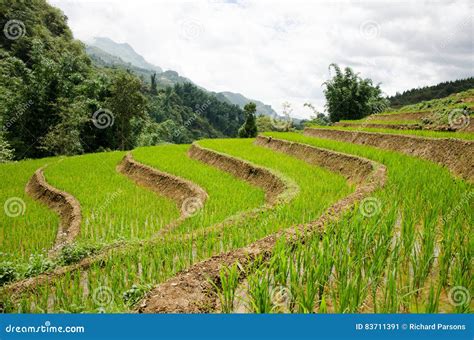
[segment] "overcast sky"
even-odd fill
[[[218,0],[198,1],[125,0],[105,1],[75,0],[49,0],[52,4],[62,9],[69,19],[69,24],[76,38],[87,41],[96,36],[108,37],[117,42],[127,42],[150,62],[164,68],[176,71],[209,90],[238,92],[271,105],[280,113],[283,101],[293,103],[295,117],[308,117],[310,113],[302,104],[308,101],[322,111],[324,107],[323,82],[329,78],[328,64],[335,62],[342,66],[351,66],[364,77],[368,77],[380,84],[385,93],[391,95],[398,91],[474,75],[474,62],[473,1],[466,0],[454,1],[444,0],[392,1],[370,0],[296,1],[245,0],[223,1]]]

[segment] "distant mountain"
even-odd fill
[[[239,93],[235,93],[226,91],[222,92],[216,94],[219,99],[226,99],[229,103],[237,105],[242,108],[249,102],[255,102],[257,109],[257,114],[277,117],[277,114],[270,105],[267,105],[257,100],[247,98]]]
[[[127,43],[118,43],[106,37],[97,37],[89,42],[85,42],[86,46],[86,52],[96,65],[111,67],[128,69],[149,83],[151,75],[157,73],[157,82],[158,88],[164,88],[168,86],[173,86],[176,84],[193,83],[190,79],[180,76],[176,71],[170,70],[164,71],[158,66],[152,64],[146,61],[144,57],[140,55]],[[273,110],[271,106],[254,99],[249,99],[239,93],[227,92],[212,93],[221,101],[225,103],[236,105],[242,108],[249,102],[254,102],[257,107],[257,113],[259,114],[278,117],[277,113]],[[201,89],[205,89],[195,84]]]
[[[163,72],[160,67],[149,63],[141,56],[137,54],[128,44],[118,44],[107,38],[95,38],[95,41],[102,41],[107,40],[107,44],[99,44],[102,46],[107,45],[110,51],[104,51],[101,47],[90,45],[86,43],[86,52],[96,65],[104,67],[110,67],[128,69],[140,77],[144,81],[149,83],[152,75],[156,73],[157,75],[157,82],[158,88],[163,88],[177,84],[192,83],[192,81],[187,78],[180,76],[177,72],[170,70]],[[134,62],[126,61],[124,58],[131,55],[132,53],[139,57],[133,58]],[[111,48],[112,44],[116,44],[118,46],[129,46],[120,48],[122,47]],[[123,54],[119,54],[121,50],[126,50],[127,52]],[[139,65],[150,65],[147,67],[143,67]],[[109,52],[114,50],[116,54]],[[132,51],[128,50],[129,47]]]
[[[116,56],[125,62],[133,65],[143,69],[147,69],[159,73],[163,72],[161,68],[150,63],[145,60],[144,57],[139,54],[127,43],[117,43],[109,38],[103,37],[96,37],[90,42],[86,42],[87,45],[96,47],[110,55]]]

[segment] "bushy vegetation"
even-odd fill
[[[238,134],[240,138],[252,138],[256,137],[258,132],[257,129],[255,113],[256,113],[256,107],[255,103],[251,102],[251,103],[246,104],[244,108],[246,119],[244,125],[238,130]]]
[[[334,69],[335,75],[329,80],[324,83],[325,88],[324,92],[326,99],[326,106],[331,122],[336,122],[342,119],[360,119],[371,114],[382,112],[388,107],[388,101],[382,96],[382,92],[379,85],[373,85],[372,80],[367,78],[363,79],[348,66],[343,70],[336,64],[331,64],[329,68]]]

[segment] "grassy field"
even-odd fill
[[[352,190],[343,177],[309,165],[304,162],[253,145],[251,140],[214,140],[200,142],[203,146],[210,147],[231,153],[269,167],[294,180],[300,187],[300,194],[290,202],[273,210],[265,211],[237,220],[223,228],[216,228],[204,233],[193,232],[192,237],[183,234],[188,228],[177,228],[165,240],[158,240],[123,250],[114,250],[104,260],[94,264],[84,272],[73,272],[53,281],[49,284],[40,286],[32,293],[27,293],[17,302],[13,303],[8,295],[1,297],[7,311],[37,312],[48,311],[89,311],[96,312],[104,309],[108,311],[126,311],[154,284],[161,282],[178,271],[197,261],[223,251],[241,247],[280,229],[298,223],[311,221],[316,218],[333,202],[346,195]],[[169,148],[169,155],[176,152],[173,148],[185,152],[184,146],[160,147],[140,149],[135,152],[138,160],[151,164],[156,163],[170,171],[176,166],[183,177],[192,162],[184,157],[170,158],[164,163],[158,161],[161,148]],[[213,193],[209,184],[218,180],[203,169],[210,170],[208,166],[202,166],[199,183],[207,190],[211,197]],[[228,194],[233,192],[233,187],[242,188],[242,182],[233,180],[225,190]],[[215,201],[216,207],[224,209],[228,201],[221,202]],[[219,222],[216,218],[203,216],[202,221]],[[206,208],[201,214],[214,214],[211,208]],[[107,303],[102,303],[99,297],[106,298]],[[199,222],[201,217],[195,216]],[[263,197],[259,192],[258,197]]]

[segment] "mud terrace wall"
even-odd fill
[[[55,188],[46,182],[43,172],[43,168],[39,168],[34,174],[27,184],[25,190],[33,198],[45,204],[51,209],[55,211],[60,217],[60,223],[54,246],[50,251],[50,255],[53,256],[67,244],[72,243],[79,234],[80,233],[81,217],[81,209],[78,200],[68,193]]]
[[[383,165],[349,156],[344,161],[354,160],[354,168],[361,166],[356,172],[360,174],[367,172],[368,162],[371,170],[367,175],[364,182],[359,184],[355,192],[335,203],[317,220],[309,224],[299,225],[283,230],[259,240],[245,247],[212,257],[196,264],[167,281],[159,285],[146,296],[135,310],[140,313],[200,313],[217,311],[219,303],[212,283],[219,285],[219,275],[221,268],[229,266],[237,262],[240,264],[240,280],[244,280],[246,271],[258,256],[265,260],[269,258],[278,239],[284,237],[292,244],[317,231],[322,231],[326,223],[339,218],[346,210],[378,188],[385,184],[386,176],[386,169]],[[313,159],[319,158],[321,150],[302,145],[305,150],[310,154],[314,153]],[[299,146],[293,146],[290,150],[299,150]],[[340,153],[335,158],[341,158]],[[260,143],[265,141],[260,139]],[[301,155],[300,151],[296,152]]]
[[[287,184],[278,176],[266,168],[256,166],[242,160],[211,150],[201,147],[194,142],[189,150],[189,156],[202,162],[206,163],[226,172],[230,173],[236,177],[240,178],[256,186],[262,187],[265,192],[267,202],[271,205],[277,204],[284,199],[282,196],[286,192]]]
[[[117,170],[134,180],[137,184],[147,187],[157,193],[168,197],[176,201],[181,211],[182,217],[186,217],[191,213],[203,207],[204,202],[208,199],[208,194],[199,186],[189,181],[179,177],[171,175],[140,163],[134,160],[131,153],[127,153],[120,164],[118,165]]]
[[[422,130],[423,126],[419,124],[387,124],[365,123],[355,124],[340,122],[339,122],[335,124],[335,126],[344,127],[353,127],[358,128],[356,127],[367,128],[392,129],[403,130]],[[442,130],[445,131],[447,130]]]
[[[372,161],[355,156],[332,151],[326,149],[313,147],[309,145],[277,139],[271,137],[257,136],[255,144],[273,149],[274,150],[283,152],[305,161],[313,165],[322,167],[330,171],[340,173],[348,179],[357,183],[364,181],[367,176],[374,170],[374,164]]]
[[[470,181],[474,181],[474,142],[455,139],[435,138],[425,138],[412,136],[355,131],[350,131],[306,128],[304,132],[305,135],[321,138],[331,139],[346,142],[372,146],[400,152],[425,159],[439,164],[445,166],[451,170],[454,174]]]

